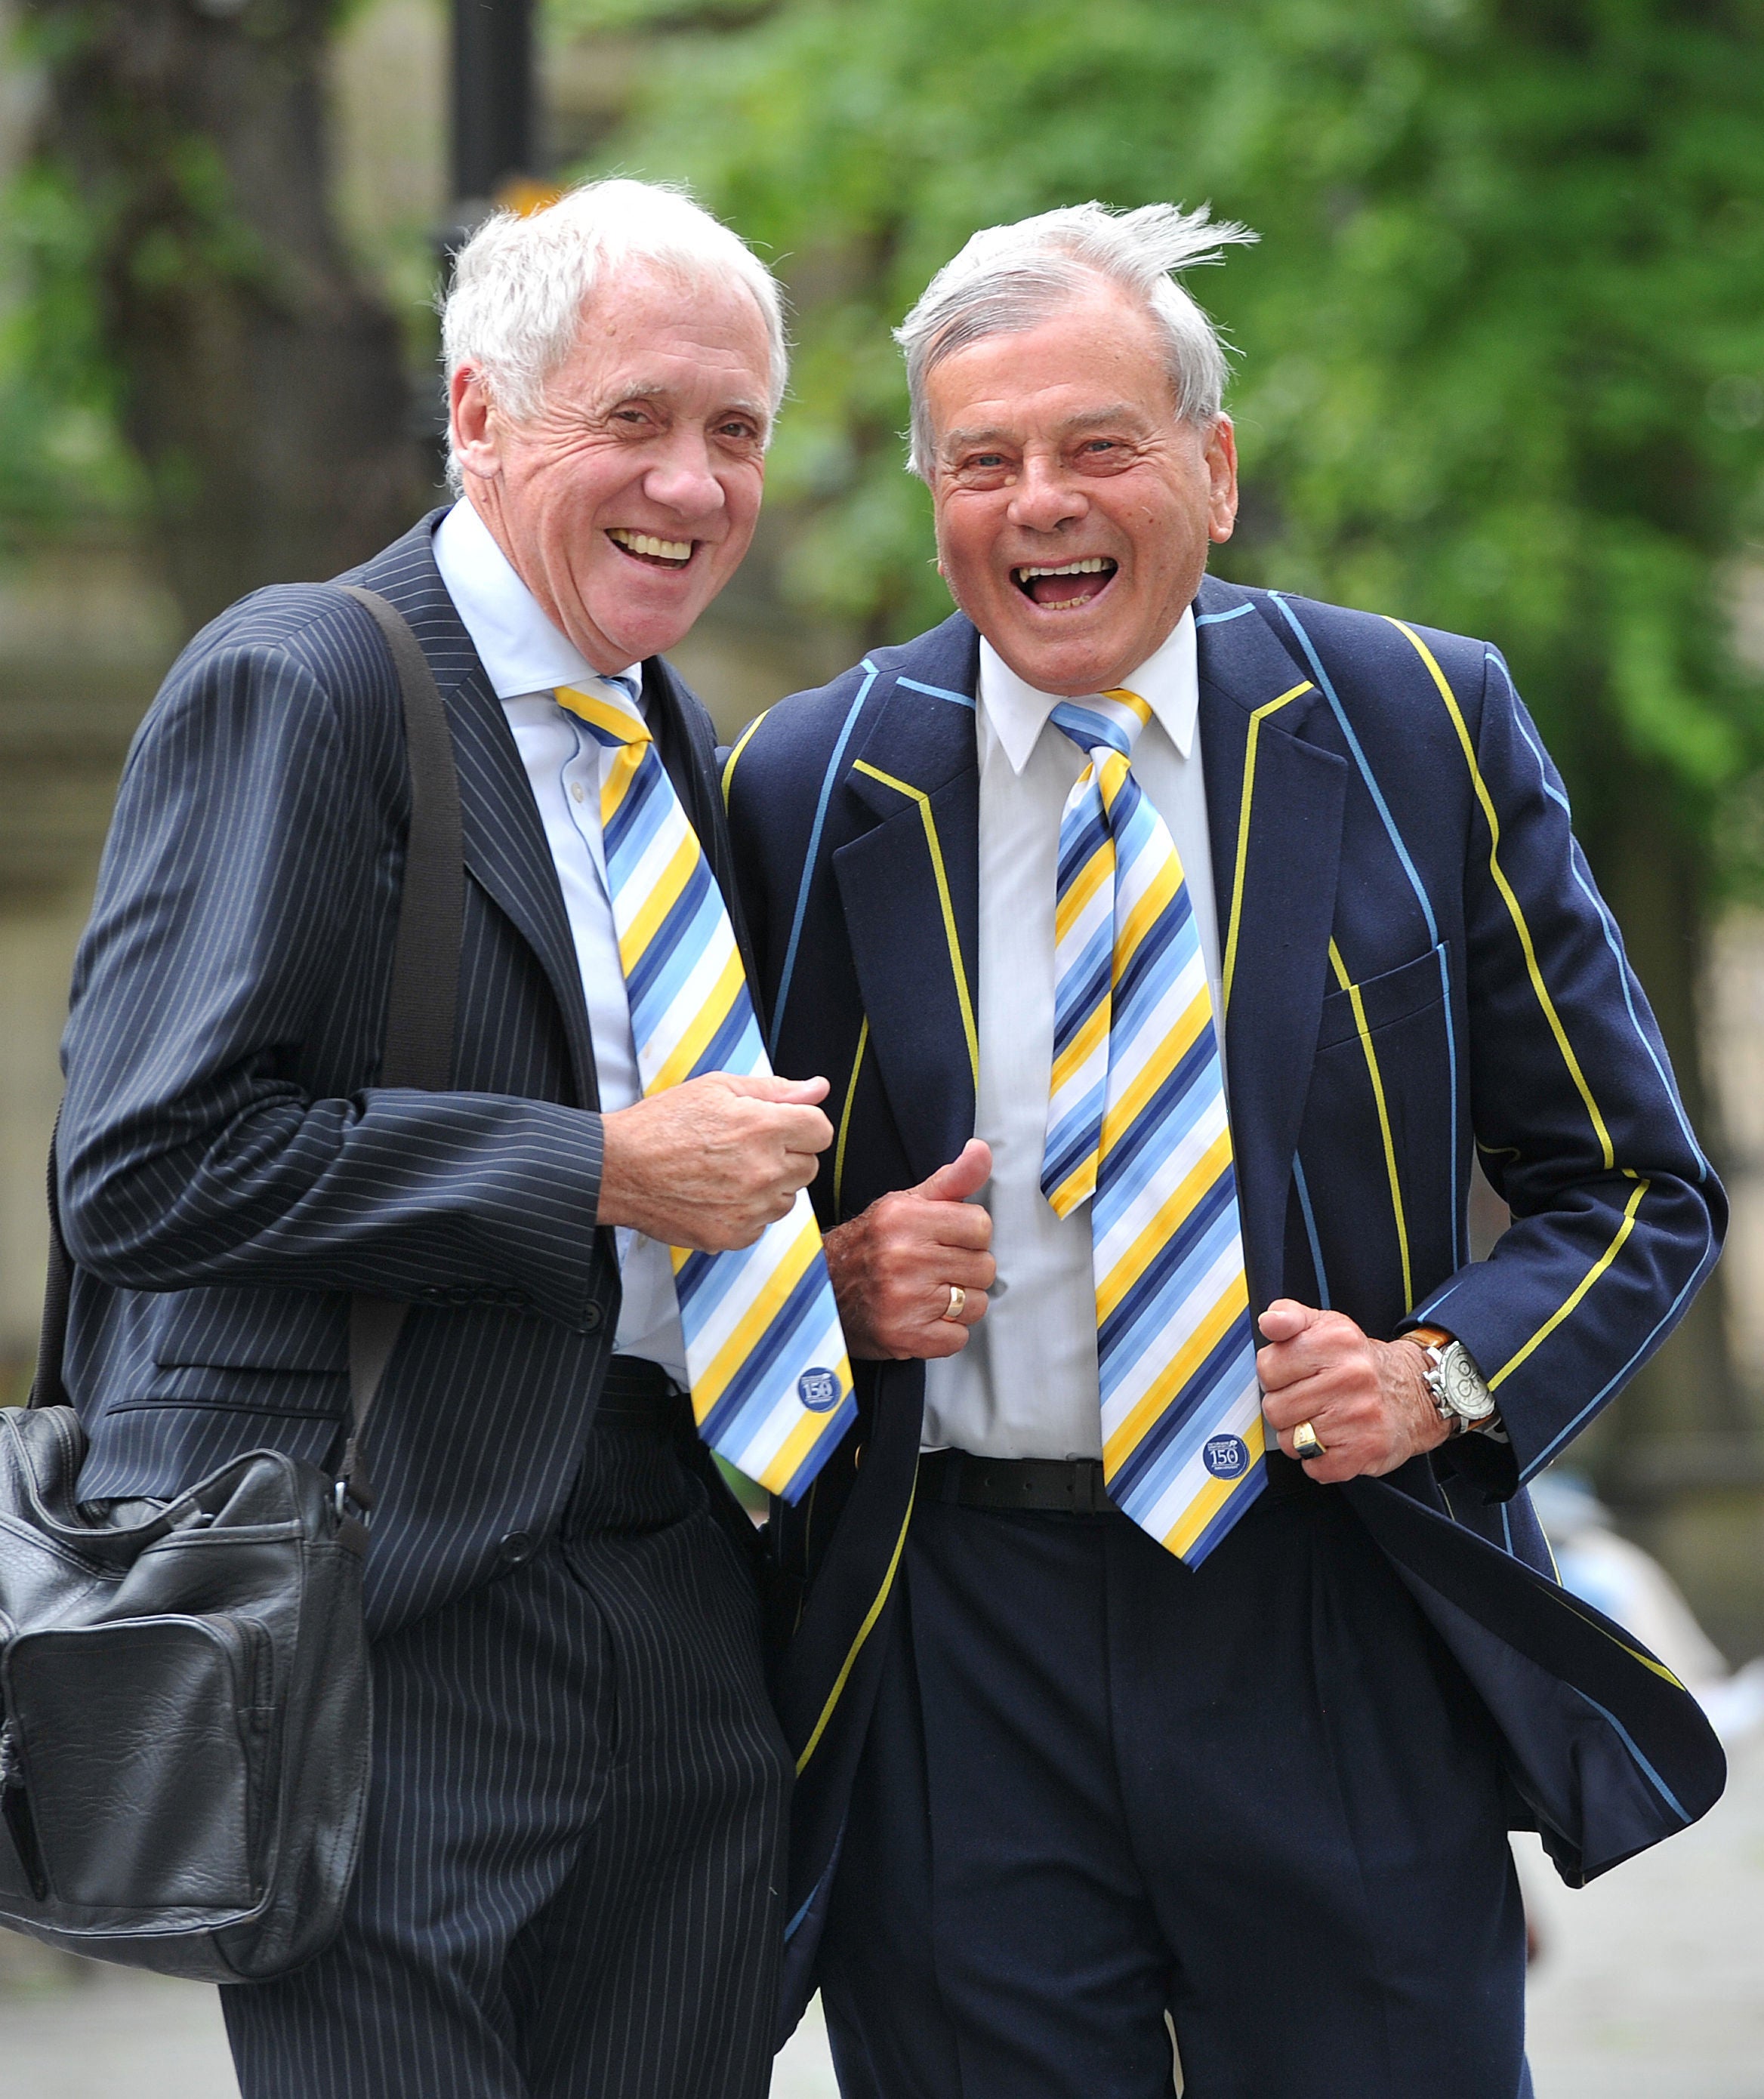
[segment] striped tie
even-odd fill
[[[1150,708],[1137,694],[1119,689],[1093,700],[1057,705],[1050,719],[1090,759],[1066,802],[1059,837],[1054,1048],[1042,1190],[1062,1218],[1090,1199],[1105,1476],[1112,1500],[1146,1531],[1193,1567],[1203,1560],[1262,1491],[1264,1439],[1225,1099],[1210,991],[1181,860],[1167,827],[1137,786],[1128,758]]]
[[[639,1072],[646,1097],[703,1073],[769,1074],[733,931],[718,887],[625,680],[606,680],[618,698],[559,687],[555,696],[604,747],[600,804],[607,883],[627,983]],[[751,1248],[714,1254],[671,1248],[695,1415],[702,1439],[738,1470],[792,1502],[803,1492],[856,1415],[850,1365],[809,1195],[803,1190],[789,1215],[770,1226]]]

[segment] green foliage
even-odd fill
[[[1263,244],[1190,286],[1221,319],[1242,359],[1233,404],[1245,469],[1246,511],[1222,571],[1489,636],[1503,645],[1592,820],[1643,772],[1672,792],[1692,837],[1707,837],[1711,805],[1764,759],[1762,696],[1731,658],[1723,595],[1729,567],[1764,528],[1764,8],[1750,0],[786,0],[739,29],[680,29],[681,9],[645,0],[553,0],[554,16],[592,26],[646,17],[658,31],[634,116],[605,159],[631,171],[682,177],[780,263],[796,301],[801,351],[772,484],[796,516],[787,581],[804,604],[896,638],[948,609],[929,560],[928,505],[901,471],[904,391],[886,329],[974,227],[1075,200],[1200,201],[1259,228]]]
[[[119,433],[117,372],[103,343],[97,260],[98,233],[91,215],[55,169],[33,163],[8,185],[0,218],[0,524],[16,530],[52,527],[77,519],[134,515],[143,494],[139,470]]]

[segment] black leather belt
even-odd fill
[[[1094,1515],[1113,1512],[1115,1506],[1107,1496],[1101,1460],[1001,1459],[948,1449],[922,1455],[918,1468],[919,1493],[922,1498],[969,1507]]]
[[[1002,1459],[948,1449],[922,1455],[918,1468],[919,1493],[923,1498],[967,1507],[1093,1515],[1113,1512],[1115,1506],[1108,1496],[1101,1460]],[[1273,1502],[1285,1502],[1321,1490],[1298,1464],[1276,1450],[1266,1459],[1267,1496]]]
[[[649,1360],[615,1353],[609,1359],[595,1417],[597,1424],[622,1428],[640,1428],[671,1433],[690,1417],[684,1393],[666,1370]]]

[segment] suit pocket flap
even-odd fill
[[[1326,996],[1322,1005],[1318,1047],[1320,1051],[1357,1035],[1362,1011],[1366,1030],[1370,1033],[1425,1010],[1445,998],[1447,982],[1447,957],[1443,944],[1394,969]],[[1355,1007],[1355,993],[1358,993],[1359,1011]]]
[[[342,1373],[348,1362],[347,1297],[339,1293],[235,1288],[207,1288],[180,1292],[169,1300],[153,1348],[154,1362],[161,1368],[203,1367]]]

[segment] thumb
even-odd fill
[[[1265,1340],[1272,1344],[1285,1343],[1297,1337],[1322,1317],[1321,1312],[1291,1299],[1274,1300],[1262,1314],[1258,1323]]]
[[[743,1075],[723,1073],[716,1075],[732,1092],[777,1104],[814,1105],[825,1098],[829,1090],[829,1080],[820,1076],[802,1080],[789,1080],[768,1073]]]
[[[978,1193],[992,1173],[992,1155],[989,1146],[982,1140],[970,1139],[956,1160],[939,1168],[911,1192],[927,1199],[961,1202]]]

